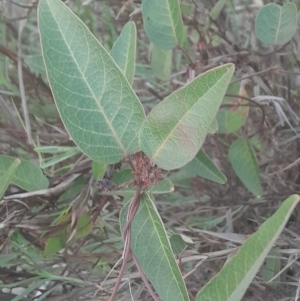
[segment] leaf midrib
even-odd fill
[[[153,225],[153,227],[155,230],[157,236],[160,242],[161,247],[162,246],[161,250],[162,249],[164,253],[166,258],[168,258],[167,262],[171,270],[173,270],[172,266],[169,259],[169,255],[165,252],[165,246],[161,240],[159,233],[157,232],[155,222],[153,216],[152,218],[152,213],[149,207],[147,202],[146,201],[145,205],[147,209],[148,213],[149,216]],[[183,293],[180,288],[179,284],[176,277],[175,276],[173,272],[174,279],[175,277],[176,282],[178,285],[179,290],[183,298],[184,300],[185,298],[185,297]],[[152,202],[150,197],[148,193],[146,192],[145,191],[145,195],[148,199],[148,201]],[[167,238],[167,234],[164,228],[163,229],[163,230]],[[179,272],[178,266],[177,268],[177,272]],[[159,216],[158,214],[158,218],[160,218]],[[171,248],[170,244],[169,247],[170,248]],[[176,267],[177,265],[175,261]],[[154,207],[153,210],[155,210]]]
[[[169,140],[173,133],[174,132],[189,113],[198,103],[200,100],[201,99],[203,99],[211,90],[210,88],[206,93],[202,95],[200,99],[197,100],[193,105],[182,117],[174,126],[173,128],[157,149],[155,153],[152,156],[152,158],[156,158],[165,145]],[[228,74],[231,68],[228,68],[227,72],[215,83],[215,86]]]
[[[280,25],[281,23],[282,11],[282,7],[279,7],[279,13],[280,11],[278,24],[275,37],[275,44],[277,43],[279,32]]]
[[[81,75],[84,82],[88,88],[100,112],[103,116],[108,126],[111,131],[113,136],[119,145],[125,156],[126,156],[127,152],[121,141],[115,131],[113,127],[102,108],[101,109],[100,103],[98,104],[96,95],[94,93],[89,84],[86,80],[84,75],[83,74],[81,69],[77,63],[70,48],[66,40],[62,30],[59,24],[56,20],[54,16],[53,12],[51,8],[51,5],[49,5],[49,0],[47,0],[48,5],[50,12],[51,10],[52,17],[54,21],[57,25],[60,30],[61,35],[65,44],[69,51],[74,61],[74,62],[78,69]],[[100,99],[102,98],[104,89],[105,89],[105,85],[103,85],[102,93],[100,97]],[[85,26],[89,34],[89,30],[88,28],[85,24],[81,24],[81,26]],[[99,43],[94,37],[95,36],[91,36],[92,39],[95,39],[101,49],[101,47]],[[77,17],[70,9],[70,13],[74,16],[72,17]],[[102,60],[103,60],[101,53],[100,53]],[[86,34],[84,38],[87,38]],[[87,46],[89,47],[88,43]]]

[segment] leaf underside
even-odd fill
[[[138,139],[138,132],[145,117],[143,108],[137,97],[122,72],[108,53],[92,34],[81,20],[60,0],[40,0],[38,11],[38,19],[43,55],[48,77],[58,110],[66,128],[76,144],[82,151],[95,161],[109,164],[118,162],[126,156],[139,150]]]

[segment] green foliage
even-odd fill
[[[94,285],[92,276],[87,284],[81,279],[58,276],[62,269],[53,263],[60,256],[54,256],[65,248],[71,259],[69,266],[76,272],[84,266],[85,271],[106,273],[117,260],[113,251],[124,260],[121,272],[126,265],[125,255],[128,247],[136,259],[135,263],[142,270],[162,301],[190,301],[183,276],[176,261],[177,255],[183,272],[193,272],[193,266],[180,259],[193,248],[197,253],[199,245],[181,233],[190,227],[196,232],[203,228],[218,227],[218,231],[224,229],[224,223],[244,211],[244,206],[238,206],[231,212],[225,214],[201,215],[211,205],[200,206],[219,191],[228,192],[229,185],[224,186],[230,173],[221,171],[214,162],[230,161],[236,175],[250,192],[264,202],[257,159],[251,144],[257,143],[258,158],[264,157],[265,141],[257,135],[247,139],[247,134],[253,132],[258,114],[266,115],[251,97],[251,91],[240,78],[247,67],[244,61],[244,48],[248,50],[255,44],[240,31],[234,4],[227,0],[203,1],[203,7],[186,0],[143,0],[140,7],[132,0],[115,10],[111,1],[99,4],[103,12],[99,21],[93,11],[97,4],[85,0],[85,5],[69,3],[69,7],[60,0],[39,0],[38,20],[42,54],[36,46],[21,45],[25,51],[23,71],[35,81],[25,84],[26,91],[35,90],[28,99],[29,112],[41,129],[32,132],[35,146],[26,148],[26,156],[31,158],[34,150],[40,158],[40,165],[51,178],[51,188],[47,190],[49,182],[40,169],[29,161],[0,155],[0,197],[2,198],[11,183],[30,192],[43,189],[42,195],[50,196],[49,200],[33,200],[29,204],[30,216],[37,216],[38,220],[22,219],[7,206],[7,219],[1,222],[2,227],[18,225],[25,232],[24,237],[18,229],[11,237],[12,255],[0,254],[0,266],[9,267],[15,261],[33,276],[27,287],[15,300],[28,296],[47,280]],[[267,283],[279,272],[280,264],[273,246],[299,200],[299,196],[293,195],[251,236],[247,239],[219,273],[199,291],[196,301],[237,301],[242,299],[246,290],[264,262],[263,279]],[[265,5],[258,12],[255,27],[256,37],[265,44],[283,45],[293,39],[297,23],[297,12],[295,4],[287,3],[281,6],[274,4]],[[18,110],[19,93],[8,73],[7,58],[0,47],[1,90],[1,94],[14,96],[14,109]],[[0,119],[23,126],[23,110],[14,121],[15,113],[0,97],[0,106],[5,108],[6,115],[0,112]],[[207,182],[202,181],[197,187],[198,176],[215,182],[216,191],[206,192]],[[187,228],[174,228],[173,216],[184,218]],[[118,18],[129,9],[135,9],[130,16],[136,23]],[[12,150],[16,157],[25,154],[18,141]],[[260,61],[246,53],[249,66],[260,66]],[[60,117],[71,138],[71,143],[58,125]],[[219,26],[234,26],[235,33],[225,34]],[[210,234],[224,238],[233,237],[234,233],[214,233],[212,228]],[[180,212],[183,204],[197,206],[194,211]],[[5,46],[6,27],[0,26],[0,39]],[[20,40],[26,41],[29,29],[32,41],[31,22]],[[143,25],[133,16],[142,10]],[[233,76],[235,64],[226,62],[238,62],[238,79]],[[167,212],[165,227],[158,211]],[[39,93],[36,84],[46,87],[47,93]],[[7,288],[26,283],[27,279],[13,284],[5,284]],[[278,92],[274,74],[271,91]],[[34,236],[25,236],[27,229],[35,229]],[[39,264],[47,258],[47,269],[41,269]],[[97,36],[100,27],[102,46],[91,31]],[[104,184],[98,190],[94,190],[96,181]],[[49,83],[55,102],[50,101]],[[196,189],[201,190],[201,195],[191,195]],[[36,299],[41,301],[51,290]],[[226,25],[220,22],[226,13]],[[253,77],[251,70],[244,79]],[[130,217],[130,226],[123,232]],[[39,245],[38,234],[44,239]],[[105,256],[111,256],[111,262],[106,261]],[[121,231],[117,228],[118,214]],[[11,62],[18,63],[11,54]],[[289,94],[296,94],[289,86]],[[75,8],[79,18],[71,11]],[[132,208],[138,209],[132,216]],[[73,257],[83,262],[72,261]],[[278,277],[271,284],[277,284]],[[203,145],[208,155],[201,149]],[[123,207],[119,215],[120,203]]]
[[[179,182],[185,179],[189,179],[198,176],[215,182],[221,184],[225,184],[227,180],[226,177],[204,152],[203,150],[200,150],[194,159],[182,168],[177,172],[172,174],[170,177],[171,181]]]
[[[168,300],[188,301],[189,299],[187,291],[179,269],[173,255],[171,246],[161,219],[153,202],[149,194],[143,193],[141,196],[141,203],[137,212],[131,225],[131,236],[132,234],[131,248],[138,260],[145,274],[152,284],[158,294],[163,301]],[[121,211],[120,218],[121,230],[125,226],[129,203]]]
[[[140,131],[140,144],[142,151],[159,166],[166,170],[170,170],[180,168],[192,160],[198,152],[204,142],[205,138],[216,115],[234,70],[234,66],[231,63],[223,66],[210,70],[196,78],[196,79],[181,89],[173,93],[156,106],[148,115]]]
[[[93,162],[92,166],[93,178],[96,179],[100,179],[104,177],[107,167],[107,164],[99,162]]]
[[[21,162],[16,168],[13,175],[11,175],[11,183],[27,191],[34,191],[43,189],[48,188],[49,182],[47,178],[43,174],[40,168],[35,165],[29,161],[21,159]],[[0,177],[2,177],[6,174],[10,167],[14,163],[16,159],[12,157],[4,155],[0,155]]]
[[[21,162],[19,159],[15,159],[6,171],[2,177],[0,177],[0,199],[2,198],[8,187],[12,181],[13,178],[17,169]]]
[[[115,62],[119,67],[123,73],[130,84],[132,84],[135,71],[136,49],[136,30],[135,23],[131,21],[126,24],[123,29],[120,35],[114,44],[110,52],[111,55]]]
[[[172,51],[170,50],[164,50],[154,46],[151,52],[151,64],[152,70],[154,74],[157,78],[162,80],[166,80],[170,79],[171,74],[172,62]]]
[[[293,195],[284,201],[281,206],[272,217],[267,220],[259,229],[255,234],[251,235],[243,245],[239,249],[237,253],[223,268],[220,273],[207,283],[201,290],[196,297],[196,301],[237,301],[241,300],[248,287],[262,264],[267,255],[283,229],[293,210],[299,201],[299,196]]]
[[[233,168],[237,175],[246,187],[256,196],[262,196],[263,190],[260,181],[259,174],[259,170],[257,160],[253,149],[251,145],[248,140],[244,139],[238,139],[233,142],[229,149],[229,159],[231,163]]]
[[[184,29],[178,0],[142,0],[142,10],[144,27],[147,35],[151,42],[156,46],[160,48],[165,50],[169,50],[181,44],[184,38]]]
[[[269,253],[264,266],[263,271],[263,279],[265,283],[269,283],[273,286],[276,286],[280,281],[280,275],[276,276],[280,271],[281,267],[281,264],[280,255],[278,251],[278,248],[272,248]]]
[[[267,44],[282,45],[290,41],[293,37],[296,31],[297,27],[297,23],[298,17],[296,5],[288,2],[281,6],[273,3],[263,6],[260,10],[257,15],[255,26],[255,32],[258,39]]]
[[[69,226],[70,220],[70,215],[68,214],[59,218],[56,225],[67,223],[67,225],[54,236],[48,239],[43,253],[44,257],[50,257],[52,256],[64,248],[67,244],[71,245],[73,243],[78,239],[83,237],[89,234],[92,230],[92,221],[90,216],[86,214],[81,215],[77,222],[75,235],[68,241],[70,237],[71,233],[70,224]]]
[[[126,156],[139,150],[137,133],[144,119],[144,111],[136,95],[120,70],[107,52],[91,33],[81,20],[77,17],[59,0],[40,1],[38,18],[41,37],[41,44],[48,77],[58,109],[66,128],[79,148],[95,161],[109,164],[118,162]]]
[[[249,112],[249,108],[250,107],[246,106],[248,102],[243,99],[238,97],[240,94],[243,98],[246,96],[245,90],[240,88],[240,84],[239,82],[232,84],[228,88],[226,94],[237,95],[237,97],[224,97],[222,104],[226,105],[226,106],[230,105],[230,107],[225,107],[220,109],[217,114],[216,118],[218,123],[218,128],[217,132],[220,133],[227,134],[237,132],[245,123],[247,119]],[[233,81],[235,78],[233,76]]]

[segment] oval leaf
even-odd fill
[[[153,47],[151,54],[151,67],[154,74],[157,78],[162,80],[166,80],[170,79],[172,66],[172,51],[170,50],[164,50],[154,46]]]
[[[27,191],[34,191],[48,188],[49,182],[47,178],[43,174],[40,168],[29,161],[21,159],[21,163],[18,166],[11,180],[11,183]],[[4,155],[0,155],[0,176],[3,176],[16,159],[9,156]]]
[[[151,42],[156,46],[162,49],[168,50],[172,49],[182,42],[184,34],[184,30],[179,3],[179,0],[142,0],[142,11],[144,27],[147,35]]]
[[[282,45],[290,41],[294,35],[296,31],[297,25],[297,9],[294,3],[286,3],[282,6],[272,3],[269,4],[264,6],[259,10],[256,20],[255,28],[256,36],[264,43],[269,44]]]
[[[242,127],[246,121],[248,117],[249,111],[249,106],[245,106],[247,103],[247,101],[241,98],[237,97],[224,97],[222,104],[229,104],[233,106],[226,108],[221,108],[218,112],[216,117],[218,122],[218,133],[226,133],[226,134],[238,131]],[[239,82],[232,84],[228,87],[226,94],[230,94],[239,95],[243,96],[247,96],[246,91],[243,87],[240,87],[240,83]]]
[[[238,139],[233,142],[229,149],[229,159],[235,172],[239,178],[246,187],[250,191],[256,196],[260,196],[264,193],[260,181],[259,174],[259,170],[257,160],[255,154],[251,145],[246,139]]]
[[[134,22],[130,20],[124,27],[120,35],[114,44],[110,52],[111,55],[115,62],[119,67],[130,84],[132,85],[135,71],[136,49],[136,27]]]
[[[157,165],[166,170],[172,170],[183,166],[193,159],[200,149],[216,115],[234,70],[234,64],[226,64],[226,65],[213,69],[199,76],[193,81],[183,88],[173,93],[160,103],[150,112],[142,126],[140,133],[140,142],[141,148],[147,156],[153,160]]]
[[[2,177],[0,177],[0,200],[1,200],[11,182],[16,171],[21,162],[19,159],[15,159],[6,171]]]
[[[144,193],[141,195],[140,206],[131,224],[131,248],[146,276],[152,284],[162,301],[188,301],[189,299],[187,291],[179,269],[174,257],[168,237],[161,219],[153,202],[148,193]],[[123,229],[126,221],[129,203],[127,203],[123,208],[120,214],[120,221],[121,229]]]
[[[194,159],[183,168],[185,170],[192,176],[196,176],[197,175],[206,179],[208,179],[217,183],[221,184],[225,184],[227,180],[226,177],[213,162],[204,152],[205,151],[200,150]]]
[[[264,261],[270,250],[281,233],[293,210],[299,201],[299,195],[293,195],[284,201],[280,207],[271,218],[264,222],[257,232],[248,238],[246,242],[240,247],[237,253],[223,268],[219,274],[218,274],[204,286],[198,294],[197,293],[196,301],[240,301]]]
[[[92,34],[81,20],[73,14],[71,10],[60,0],[39,0],[38,17],[42,48],[47,74],[58,109],[65,126],[74,141],[80,149],[95,161],[109,164],[118,162],[124,157],[139,150],[137,134],[144,119],[144,111],[142,106],[125,77],[108,53]]]

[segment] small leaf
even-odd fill
[[[189,299],[187,291],[179,269],[174,257],[168,237],[161,219],[153,202],[148,193],[142,193],[139,208],[131,224],[131,248],[137,259],[143,271],[160,297],[162,301],[188,301]],[[129,204],[127,203],[123,208],[120,214],[120,220],[121,230],[125,226]]]
[[[21,163],[17,168],[11,182],[15,185],[27,191],[34,191],[48,188],[49,182],[47,178],[43,174],[40,168],[29,161],[21,159]],[[4,155],[0,155],[0,176],[3,176],[11,165],[12,165],[15,160],[15,158],[8,156]]]
[[[235,172],[239,178],[247,188],[250,191],[256,196],[260,196],[264,193],[260,181],[259,174],[259,170],[257,160],[255,154],[251,145],[246,139],[238,139],[233,142],[229,149],[229,159]]]
[[[264,43],[269,44],[282,45],[290,41],[293,37],[296,31],[297,25],[297,9],[294,3],[287,2],[282,7],[274,3],[267,4],[260,9],[257,15],[255,26],[255,31],[257,38]]]
[[[237,97],[224,97],[222,104],[229,104],[233,106],[226,108],[221,108],[218,112],[216,117],[219,125],[218,129],[218,133],[226,133],[226,134],[238,131],[242,127],[246,121],[248,117],[249,111],[249,106],[245,106],[247,103],[247,101],[241,98]],[[237,83],[231,84],[228,88],[226,94],[231,94],[236,95],[247,96],[246,91],[243,87],[240,87],[240,83],[238,81]]]
[[[217,183],[221,184],[225,184],[227,180],[226,177],[204,152],[204,151],[200,150],[194,159],[184,167],[183,168],[184,171],[188,172],[191,176],[192,177],[197,175],[206,179],[208,179]]]
[[[25,57],[24,61],[25,63],[29,68],[31,72],[38,76],[40,76],[44,79],[47,79],[45,67],[43,59],[43,57],[40,53],[39,55],[29,55]]]
[[[236,255],[222,268],[221,272],[209,281],[200,291],[197,295],[196,301],[240,301],[248,288],[259,269],[263,263],[270,250],[279,236],[288,220],[292,212],[299,201],[299,196],[293,195],[286,199],[272,217],[262,224],[258,231],[249,237],[245,243],[240,247]]]
[[[1,200],[5,193],[8,187],[12,181],[16,171],[21,162],[19,159],[15,159],[9,167],[5,172],[3,176],[0,177],[0,200]]]
[[[107,167],[107,164],[99,162],[97,162],[93,161],[92,166],[92,168],[93,178],[97,180],[98,179],[100,179],[104,177]]]
[[[77,222],[76,228],[77,230],[75,237],[72,239],[70,243],[72,243],[78,239],[86,236],[92,231],[93,227],[92,219],[91,218],[88,214],[85,213],[81,215]]]
[[[111,55],[115,62],[119,67],[130,84],[132,85],[135,71],[136,49],[136,27],[134,22],[130,21],[124,26],[120,35],[114,44],[110,52]]]
[[[212,9],[205,23],[205,29],[207,30],[210,26],[212,23],[212,21],[214,21],[218,19],[221,12],[224,7],[228,1],[229,0],[218,0]]]
[[[140,145],[145,154],[154,161],[157,165],[166,170],[170,170],[182,167],[193,159],[200,149],[205,139],[209,129],[216,115],[234,70],[234,64],[228,64],[213,69],[199,76],[193,81],[183,88],[173,93],[157,105],[148,115],[142,126],[140,133]]]
[[[172,61],[172,50],[164,50],[159,48],[155,46],[154,45],[151,54],[151,67],[154,74],[158,79],[165,80],[169,80],[171,75]]]
[[[48,239],[43,253],[44,257],[51,257],[64,248],[71,234],[70,225],[66,225],[64,229],[60,230],[58,234]],[[70,245],[78,239],[87,236],[92,230],[93,226],[91,217],[85,213],[77,220],[76,229],[76,233],[69,243],[67,244]],[[70,216],[71,215],[67,214],[62,216],[58,220],[56,224],[57,225],[67,222],[70,223]]]
[[[183,39],[184,35],[184,30],[179,3],[179,0],[142,0],[142,11],[144,27],[147,35],[150,40],[153,44],[159,48],[166,50],[172,49],[181,43]]]
[[[181,254],[183,252],[187,245],[181,236],[182,235],[176,234],[172,234],[170,238],[170,243],[174,254],[177,255]]]
[[[114,174],[112,180],[116,185],[120,185],[131,181],[134,177],[132,170],[133,169],[124,169],[119,171]]]
[[[263,278],[264,282],[268,284],[268,283],[274,286],[276,286],[280,280],[280,275],[278,275],[274,280],[273,278],[279,273],[281,266],[280,254],[276,248],[273,248],[269,253],[267,259],[266,257],[266,262],[263,271]],[[268,281],[273,280],[270,282]]]
[[[66,128],[78,147],[94,161],[110,164],[117,163],[126,156],[140,150],[138,143],[138,132],[145,117],[142,105],[123,74],[109,54],[91,33],[83,22],[60,0],[40,0],[38,8],[38,19],[42,50],[48,78],[60,114]]]
[[[154,184],[152,188],[150,190],[152,194],[160,194],[169,193],[174,191],[174,186],[172,182],[167,178],[165,178],[158,183],[159,184]]]

